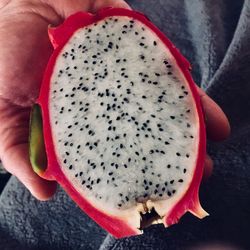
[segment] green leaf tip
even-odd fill
[[[30,125],[29,146],[29,151],[30,161],[33,169],[36,173],[40,175],[46,170],[47,166],[47,159],[44,141],[43,132],[43,126],[41,110],[40,106],[36,103],[32,108],[31,112],[30,121]]]

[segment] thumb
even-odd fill
[[[52,197],[55,192],[57,187],[56,182],[50,181],[45,180],[40,177],[33,171],[29,161],[28,152],[28,143],[19,144],[12,147],[8,149],[5,153],[2,158],[2,162],[7,171],[14,175],[26,186],[33,196],[40,200],[47,200]]]
[[[35,198],[42,200],[46,200],[50,198],[55,193],[56,189],[56,182],[44,180],[35,173],[32,168],[29,159],[28,144],[29,124],[29,120],[30,108],[24,108],[5,100],[0,99],[0,157],[2,161],[4,168],[9,172],[17,177],[30,191]]]
[[[83,11],[90,12],[94,13],[103,8],[108,7],[126,8],[130,9],[130,7],[125,1],[121,0],[74,0],[70,1],[66,0],[59,1],[49,0],[49,4],[56,12],[58,14],[64,19],[73,14],[79,11]]]

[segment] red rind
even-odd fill
[[[59,45],[62,45],[66,43],[76,30],[80,28],[88,25],[94,22],[95,17],[93,14],[89,13],[81,12],[79,12],[75,14],[70,16],[65,20],[63,24],[57,27],[51,27],[49,26],[48,32],[50,40],[55,50]]]
[[[53,138],[51,132],[49,110],[49,95],[50,81],[56,60],[62,48],[77,29],[99,21],[106,17],[113,16],[126,16],[134,18],[142,22],[156,34],[168,48],[175,58],[179,66],[187,80],[194,98],[199,119],[199,149],[196,169],[192,180],[188,190],[165,218],[165,224],[170,225],[176,223],[181,216],[187,211],[192,211],[196,214],[200,207],[198,195],[199,187],[201,181],[205,156],[206,141],[204,120],[199,96],[189,71],[190,65],[187,60],[183,57],[172,43],[167,39],[163,33],[156,28],[143,14],[126,9],[114,8],[107,8],[100,11],[95,15],[88,13],[77,13],[69,17],[63,24],[56,28],[49,28],[49,35],[52,43],[55,49],[50,59],[45,73],[40,95],[37,102],[42,108],[44,133],[46,150],[48,158],[48,168],[41,176],[46,179],[58,181],[77,204],[94,220],[101,226],[117,238],[140,234],[140,230],[133,228],[124,221],[118,218],[106,214],[99,210],[82,197],[66,178],[61,169],[56,156],[53,143]]]

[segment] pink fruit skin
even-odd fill
[[[43,127],[45,144],[48,160],[48,165],[46,170],[39,175],[47,180],[56,180],[79,206],[86,213],[102,227],[117,238],[125,237],[140,234],[140,230],[132,228],[127,222],[118,218],[104,213],[89,203],[85,198],[80,195],[64,175],[57,160],[54,148],[50,123],[49,104],[49,96],[50,80],[52,75],[55,62],[61,50],[76,30],[83,27],[99,21],[106,17],[113,16],[125,16],[134,18],[142,22],[156,34],[168,48],[175,58],[178,64],[189,84],[196,106],[197,111],[199,118],[199,135],[198,156],[196,164],[196,169],[189,187],[187,191],[175,206],[174,206],[169,214],[165,216],[164,224],[168,226],[178,222],[180,218],[185,212],[189,211],[199,217],[202,217],[202,209],[200,205],[198,193],[203,171],[204,162],[206,150],[206,137],[204,119],[199,96],[195,85],[190,74],[190,64],[180,53],[176,48],[160,30],[156,27],[141,13],[125,9],[117,8],[105,8],[95,14],[79,12],[71,16],[61,25],[55,28],[49,28],[49,36],[54,48],[54,51],[50,59],[46,69],[39,97],[37,103],[41,106],[43,119]]]

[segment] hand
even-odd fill
[[[38,96],[42,75],[48,60],[53,50],[48,39],[47,30],[49,24],[56,26],[62,22],[66,17],[78,11],[89,11],[94,12],[101,8],[109,6],[130,8],[127,4],[121,0],[70,0],[72,1],[64,0],[59,1],[53,0],[11,0],[13,1],[0,0],[0,105],[0,157],[4,166],[9,172],[17,177],[30,191],[35,197],[41,200],[45,200],[52,196],[56,189],[56,183],[44,180],[34,173],[29,162],[28,150],[29,116],[31,107]]]
[[[52,1],[38,0],[34,1],[28,0],[16,0],[10,1],[0,0],[0,105],[0,157],[5,167],[9,172],[18,177],[21,182],[26,186],[35,197],[41,200],[45,200],[51,197],[54,193],[56,189],[56,183],[44,180],[34,173],[29,163],[28,148],[28,136],[30,108],[37,98],[44,69],[52,52],[52,48],[48,39],[47,32],[48,23],[54,26],[59,24],[68,16],[78,11],[89,11],[94,12],[106,6],[123,7],[130,8],[127,4],[121,0],[99,0],[95,1],[87,0],[70,0]],[[228,136],[230,129],[227,119],[219,107],[206,95],[201,91],[202,102],[206,116],[207,128],[208,134],[215,139],[223,139]],[[212,161],[207,157],[205,172],[205,176],[210,175],[212,168]]]

